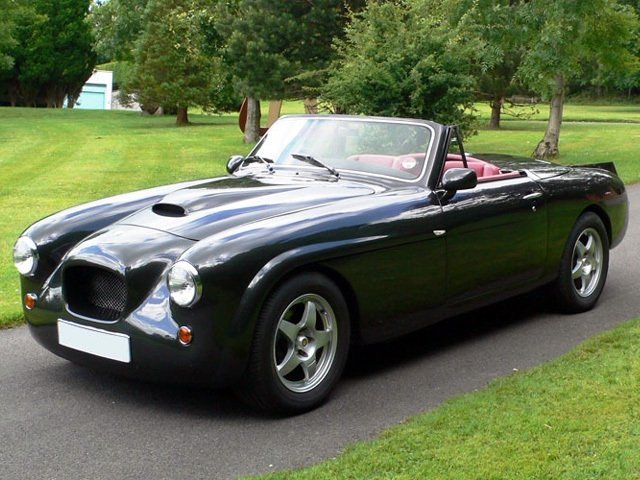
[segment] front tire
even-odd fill
[[[350,331],[350,320],[347,306],[338,288],[324,276],[316,273],[309,273],[298,276],[287,281],[274,291],[264,304],[257,323],[247,373],[238,391],[244,400],[260,409],[275,413],[298,413],[314,408],[324,401],[340,377],[348,354]]]
[[[609,252],[609,241],[607,233],[602,221],[599,216],[592,212],[586,212],[578,218],[567,241],[563,253],[558,277],[553,285],[553,289],[557,303],[561,310],[568,313],[577,313],[589,310],[595,305],[602,292],[608,272]]]

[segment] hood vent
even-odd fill
[[[169,217],[183,217],[187,215],[187,211],[181,206],[173,204],[165,203],[158,203],[152,206],[152,211],[158,215]]]

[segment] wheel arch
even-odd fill
[[[354,250],[362,248],[362,242],[351,239],[350,240],[307,245],[302,247],[289,249],[269,259],[248,282],[241,296],[232,321],[235,326],[235,333],[246,338],[251,336],[265,301],[283,284],[297,275],[309,272],[319,273],[336,285],[342,294],[348,309],[350,319],[351,335],[352,341],[359,343],[362,338],[361,311],[356,293],[348,278],[337,269],[332,267],[331,260],[348,254]]]
[[[360,311],[355,291],[347,279],[337,271],[329,266],[318,263],[311,263],[295,267],[281,275],[270,288],[267,297],[279,288],[284,283],[297,276],[309,273],[316,273],[323,276],[336,285],[340,291],[346,303],[349,312],[349,316],[351,331],[351,341],[358,343],[361,341],[360,330]]]
[[[612,226],[609,216],[603,208],[598,205],[594,204],[584,209],[577,218],[588,212],[591,212],[597,215],[602,221],[606,231],[609,245],[611,245],[613,241]]]

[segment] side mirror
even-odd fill
[[[241,155],[232,155],[228,160],[228,161],[226,165],[226,169],[229,174],[232,174],[239,168],[243,161],[245,157]]]
[[[451,168],[444,173],[442,181],[442,187],[448,191],[453,191],[471,189],[477,186],[478,181],[476,172],[472,169],[466,168]]]

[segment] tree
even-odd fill
[[[15,3],[10,0],[0,0],[0,11],[4,12],[0,19],[0,73],[8,70],[13,66],[14,60],[11,53],[17,43],[13,36],[15,27],[14,20],[14,14],[17,7]]]
[[[515,0],[462,0],[454,12],[455,24],[464,18],[475,36],[476,34],[484,45],[485,53],[491,52],[491,64],[484,62],[477,65],[474,73],[478,81],[478,91],[480,98],[487,100],[491,108],[490,128],[499,128],[501,116],[507,95],[514,90],[514,78],[520,64],[524,49],[522,24],[517,22],[523,3]]]
[[[489,66],[492,60],[486,54],[485,45],[469,26],[470,17],[459,18],[455,23],[451,21],[452,3],[441,0],[424,0],[413,2],[370,3],[364,12],[355,16],[347,30],[345,39],[337,42],[338,59],[331,68],[329,81],[324,91],[324,97],[348,113],[426,118],[446,123],[458,123],[469,132],[472,118],[470,112],[476,84],[473,74],[474,66],[484,62]]]
[[[341,35],[348,16],[349,9],[359,9],[365,4],[364,0],[346,2],[342,0],[295,1],[279,2],[271,0],[237,0],[233,2],[226,2],[221,9],[223,17],[219,27],[222,36],[226,39],[225,62],[235,78],[238,90],[248,97],[248,111],[244,140],[249,143],[259,140],[259,99],[298,98],[317,94],[318,89],[323,82],[325,73],[333,54],[331,46],[334,37]]]
[[[96,52],[103,61],[132,61],[136,43],[144,31],[145,27],[145,10],[149,0],[107,0],[109,1],[94,4],[90,17],[96,42],[95,47]]]
[[[222,68],[218,51],[220,47],[219,41],[211,41],[210,33],[216,29],[212,27],[216,20],[210,2],[203,0],[149,0],[144,15],[144,29],[136,44],[133,57],[135,64],[133,78],[129,87],[135,93],[141,103],[175,106],[177,110],[176,125],[188,125],[188,107],[200,106],[206,109],[226,108],[235,99],[230,88],[230,78]]]
[[[96,58],[92,49],[93,39],[89,27],[85,21],[89,8],[90,0],[37,0],[31,3],[40,16],[35,19],[22,46],[25,54],[19,67],[20,90],[27,103],[34,105],[42,101],[49,107],[62,107],[67,96],[70,108],[74,105],[83,85],[92,73]]]
[[[556,0],[552,2],[545,0],[530,0],[525,7],[523,19],[527,28],[527,50],[518,73],[531,87],[550,98],[550,114],[545,134],[533,153],[536,158],[553,158],[559,154],[559,140],[567,82],[582,74],[584,62],[595,62],[610,71],[625,71],[634,68],[637,59],[629,52],[629,44],[638,28],[637,16],[628,8],[624,8],[614,0]]]
[[[15,41],[10,54],[14,60],[12,68],[2,78],[3,89],[7,92],[12,104],[20,104],[32,106],[62,107],[67,97],[71,107],[91,73],[95,64],[95,54],[92,49],[93,38],[86,20],[91,0],[13,0],[13,37]]]

